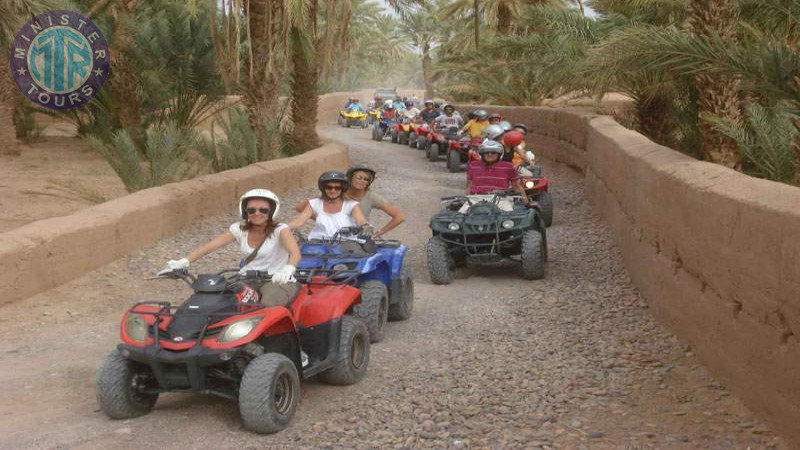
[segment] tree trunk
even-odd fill
[[[318,88],[319,66],[316,52],[318,47],[316,28],[317,2],[312,0],[308,13],[308,21],[311,25],[311,30],[302,30],[293,26],[290,32],[291,77],[290,84],[290,117],[293,125],[293,129],[289,137],[289,154],[300,154],[319,146],[319,141],[316,130],[318,99]]]
[[[697,74],[694,79],[699,96],[699,114],[709,113],[735,123],[740,122],[742,114],[739,92],[739,82],[732,76]],[[708,37],[715,34],[727,41],[733,41],[737,38],[736,33],[737,13],[735,0],[693,0],[689,1],[688,18],[689,32],[700,37]],[[735,169],[739,169],[741,164],[741,154],[735,141],[714,130],[708,122],[701,120],[700,125],[703,136],[703,159]]]
[[[274,73],[269,64],[269,55],[271,48],[271,37],[270,30],[267,25],[269,17],[271,0],[249,0],[248,5],[248,27],[250,39],[251,58],[243,102],[248,112],[250,124],[258,140],[258,159],[263,161],[274,158],[279,150],[279,142],[277,130],[278,123],[277,114],[278,95]]]
[[[641,132],[646,136],[658,144],[670,147],[673,145],[672,138],[674,127],[674,123],[672,119],[672,100],[668,95],[660,94],[638,98],[634,104],[638,125]]]
[[[498,33],[503,35],[507,34],[511,31],[512,25],[513,16],[512,12],[507,3],[503,2],[499,2],[497,9],[497,29]]]
[[[479,16],[480,13],[479,8],[479,0],[474,0],[473,8],[474,16],[474,32],[475,44],[476,50],[479,46],[479,23],[480,25]]]
[[[290,83],[290,112],[293,129],[289,137],[289,152],[293,154],[299,154],[318,147],[318,137],[315,129],[316,125],[318,100],[318,90],[317,85],[318,77],[317,64],[313,49],[303,43],[300,30],[293,28],[291,32],[290,42],[292,66],[292,73]]]
[[[430,44],[428,40],[424,40],[422,47],[422,67],[425,89],[425,99],[434,99],[434,92],[432,70],[432,59],[430,53]]]
[[[211,0],[210,3],[209,26],[209,30],[215,50],[215,61],[221,77],[226,95],[230,95],[232,91],[230,79],[231,75],[228,69],[228,58],[224,55],[218,29],[216,20],[218,0]]]

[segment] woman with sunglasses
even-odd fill
[[[346,198],[359,202],[358,205],[364,217],[369,219],[372,209],[378,209],[390,216],[391,220],[378,231],[373,234],[373,239],[380,236],[395,228],[405,221],[405,215],[398,209],[392,205],[381,196],[369,190],[370,186],[376,177],[376,172],[372,169],[365,165],[352,165],[347,172],[347,177],[349,181],[349,188],[345,194]]]
[[[315,218],[315,224],[308,236],[309,239],[326,240],[331,239],[336,232],[345,227],[368,225],[356,201],[344,198],[344,193],[349,187],[348,177],[343,173],[336,171],[326,171],[318,178],[318,187],[321,193],[320,197],[308,200],[304,205],[302,211],[288,225],[290,229],[298,229],[310,219]]]
[[[262,302],[275,302],[279,304],[285,300],[287,303],[294,298],[299,290],[299,285],[294,283],[293,274],[301,257],[299,247],[289,227],[285,224],[275,222],[280,209],[280,199],[272,192],[265,189],[253,189],[244,194],[239,201],[239,213],[242,220],[231,225],[227,231],[219,235],[206,244],[190,252],[186,257],[179,260],[172,260],[167,263],[167,269],[188,269],[192,262],[228,244],[236,242],[239,247],[242,260],[244,264],[241,268],[241,273],[252,271],[268,272],[272,277],[272,282],[261,286]],[[277,289],[282,291],[284,295],[277,295]]]

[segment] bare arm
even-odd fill
[[[305,200],[304,200],[294,208],[297,213],[302,213],[306,206],[310,204],[309,203],[307,199]]]
[[[511,183],[512,187],[516,193],[522,197],[522,200],[523,204],[528,205],[529,201],[526,193],[522,185],[519,180],[518,178],[517,180],[513,180]]]
[[[367,222],[359,206],[357,205],[355,206],[354,206],[351,212],[351,216],[357,225],[361,226],[368,223]]]
[[[219,235],[206,244],[190,252],[186,258],[191,262],[196,260],[222,247],[235,241],[234,235],[230,231],[226,231]]]
[[[383,228],[373,235],[373,237],[377,237],[382,235],[395,228],[405,221],[406,217],[400,210],[387,202],[384,202],[379,208],[391,217],[391,220]]]
[[[287,224],[291,230],[297,229],[301,227],[308,220],[312,217],[313,211],[310,204],[306,204],[304,208],[301,213],[294,218],[289,222]]]
[[[281,230],[279,237],[282,245],[286,250],[289,254],[289,259],[288,264],[296,267],[301,259],[301,255],[300,251],[299,246],[290,229],[289,228],[285,228]]]

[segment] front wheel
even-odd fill
[[[434,284],[439,284],[446,285],[452,283],[453,273],[453,266],[451,262],[450,254],[446,244],[439,237],[435,236],[430,238],[427,244],[427,251],[428,267],[431,280]]]
[[[338,352],[333,367],[320,374],[320,380],[328,384],[343,385],[351,385],[362,379],[366,372],[369,360],[370,346],[369,332],[363,322],[350,316],[346,315],[342,317]]]
[[[149,387],[156,387],[156,382],[149,367],[123,358],[119,351],[114,349],[106,358],[96,375],[95,389],[97,402],[103,412],[112,419],[128,419],[144,415],[151,411],[157,401],[159,394],[144,392]]]
[[[447,157],[447,167],[450,173],[455,173],[460,171],[461,161],[461,156],[459,152],[454,150],[449,150]]]
[[[415,148],[417,145],[417,134],[413,132],[411,132],[409,136],[408,144],[410,148]]]
[[[389,309],[388,319],[394,321],[400,321],[409,319],[412,315],[414,298],[414,282],[407,268],[403,267],[401,277],[398,289],[393,289],[391,293],[392,300]]]
[[[360,122],[360,126],[362,129],[367,128],[367,120],[365,119],[361,119]]]
[[[438,160],[439,150],[439,144],[434,142],[431,142],[428,147],[427,154],[428,159],[430,162],[434,162]]]
[[[390,133],[390,139],[391,143],[396,144],[398,141],[398,135],[396,130],[392,130]]]
[[[300,398],[300,387],[299,376],[295,364],[287,357],[278,353],[269,353],[258,356],[247,365],[240,384],[239,397],[239,404],[240,412],[245,428],[258,433],[266,434],[278,432],[287,427],[294,415]]]
[[[543,191],[535,200],[539,203],[541,210],[541,215],[546,227],[551,227],[553,220],[553,202],[551,194],[547,191]]]
[[[362,320],[365,324],[369,332],[370,342],[375,343],[382,341],[385,336],[385,328],[388,318],[388,290],[383,282],[375,280],[366,281],[360,288],[361,292],[361,303],[356,305],[353,309],[354,315]]]
[[[538,230],[530,230],[525,233],[522,242],[521,257],[523,277],[527,279],[534,280],[543,278],[545,274],[544,265],[546,252],[544,236]]]

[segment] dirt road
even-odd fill
[[[402,146],[370,141],[368,131],[325,127],[323,136],[351,143],[351,161],[369,163],[380,172],[374,188],[407,213],[410,219],[390,236],[411,245],[410,262],[416,281],[416,301],[413,319],[389,324],[386,341],[374,346],[368,376],[355,386],[337,387],[305,382],[300,407],[291,428],[275,435],[259,436],[242,430],[236,403],[198,395],[162,395],[153,413],[135,420],[111,421],[100,413],[94,401],[93,373],[117,341],[118,318],[133,300],[182,298],[187,292],[176,282],[143,280],[165,264],[227,228],[235,216],[215,217],[50,292],[0,309],[0,448],[174,449],[197,448],[500,448],[783,448],[781,441],[706,373],[694,355],[654,320],[627,277],[609,235],[584,198],[581,176],[566,167],[544,163],[554,185],[556,220],[549,232],[550,259],[544,281],[524,281],[513,265],[460,271],[452,286],[431,285],[425,263],[428,218],[437,210],[439,197],[462,191],[465,175],[447,173],[443,163],[431,164],[418,151]],[[233,265],[237,258],[232,248],[207,257],[194,267],[211,270]],[[313,190],[291,193],[284,202],[289,206],[314,194]]]

